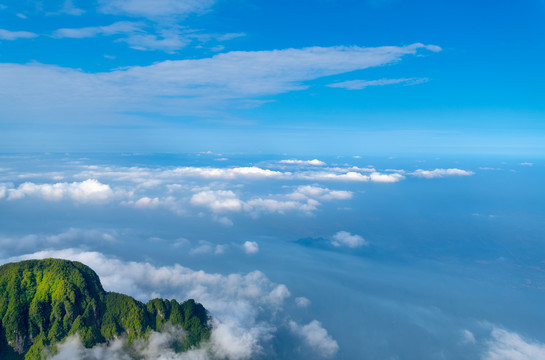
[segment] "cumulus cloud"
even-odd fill
[[[425,78],[400,78],[398,79],[390,79],[368,80],[353,80],[335,83],[328,85],[329,87],[342,88],[350,90],[360,90],[370,86],[380,86],[396,84],[413,85],[419,84],[429,81]]]
[[[12,188],[12,185],[10,184],[6,184],[0,183],[0,199],[4,198],[6,195],[8,191],[8,189]]]
[[[254,166],[249,167],[220,168],[208,167],[180,167],[166,171],[161,175],[167,177],[196,177],[218,179],[225,179],[248,178],[252,179],[284,177],[290,175],[290,173],[284,173],[279,171],[275,171]]]
[[[368,242],[358,235],[350,233],[346,231],[340,231],[333,235],[332,244],[337,247],[343,246],[347,246],[350,248],[355,248],[363,246],[368,244]]]
[[[318,198],[322,200],[347,200],[352,198],[353,194],[351,191],[345,191],[333,190],[316,186],[308,185],[303,186],[299,186],[289,197],[296,199],[305,199],[309,197],[314,198]]]
[[[333,357],[337,352],[339,348],[338,344],[328,333],[326,329],[324,329],[319,321],[315,320],[306,325],[302,326],[291,320],[289,324],[291,331],[304,339],[305,343],[315,351],[320,357]]]
[[[49,201],[59,201],[65,199],[70,199],[74,201],[83,203],[98,202],[105,202],[111,200],[115,195],[114,191],[107,184],[103,184],[95,179],[89,179],[81,182],[46,184],[37,184],[30,182],[26,182],[14,188],[8,190],[8,200],[14,200],[23,198],[27,196],[34,196],[42,198]]]
[[[309,299],[305,297],[298,297],[294,299],[297,306],[303,308],[308,307],[311,303]]]
[[[533,166],[534,164],[530,162],[523,162],[521,163],[520,164],[520,165],[525,166]]]
[[[209,190],[203,191],[197,193],[192,196],[190,202],[194,205],[207,207],[214,212],[218,213],[223,212],[233,211],[237,212],[242,210],[242,201],[237,197],[235,193],[231,191],[219,190]]]
[[[519,334],[499,328],[493,328],[491,335],[491,339],[488,342],[488,347],[486,352],[483,357],[483,360],[545,360],[545,344],[523,338]]]
[[[402,174],[396,173],[389,174],[385,174],[377,172],[373,172],[369,175],[363,174],[359,172],[355,171],[347,171],[343,173],[333,172],[309,172],[298,174],[298,177],[309,180],[317,181],[321,180],[324,181],[336,181],[359,182],[385,182],[390,183],[397,182],[405,178]]]
[[[288,164],[307,165],[320,166],[324,166],[327,164],[326,163],[317,159],[309,160],[308,160],[307,160],[287,159],[289,160],[283,160],[279,161],[280,163],[284,164]]]
[[[227,248],[229,246],[225,244],[219,244],[215,245],[207,241],[202,240],[200,241],[199,242],[199,246],[193,248],[188,252],[192,255],[199,255],[208,254],[212,253],[216,255],[223,254]]]
[[[259,252],[259,247],[257,242],[253,241],[245,241],[243,245],[244,251],[248,254],[254,254],[258,252]]]
[[[285,300],[291,295],[285,285],[272,283],[263,273],[256,271],[245,274],[232,274],[224,275],[207,273],[203,271],[196,271],[179,265],[156,267],[149,263],[124,261],[95,252],[84,252],[74,249],[57,250],[46,251],[0,260],[3,263],[29,259],[60,258],[83,262],[97,272],[106,290],[124,293],[143,301],[156,297],[181,300],[192,298],[201,303],[210,311],[214,319],[212,335],[207,350],[215,357],[220,359],[241,360],[253,358],[263,351],[263,345],[271,339],[277,330],[277,325],[274,325],[274,314],[281,310]]]
[[[438,178],[450,176],[467,176],[474,175],[474,172],[455,168],[441,169],[443,168],[439,168],[432,170],[425,170],[419,169],[409,174],[416,177],[429,178]]]
[[[79,121],[96,122],[97,117],[112,120],[121,118],[121,113],[134,112],[179,116],[216,114],[231,106],[240,107],[269,96],[308,88],[305,82],[319,78],[383,65],[401,60],[405,56],[436,49],[432,46],[417,43],[401,47],[391,46],[369,48],[353,46],[317,47],[263,51],[235,51],[218,54],[209,58],[167,61],[160,62],[147,66],[132,66],[99,73],[84,72],[80,70],[40,64],[0,64],[0,76],[8,86],[0,86],[0,105],[4,112],[4,118],[28,121],[44,120],[43,113],[50,114],[49,121],[64,121],[78,117]],[[168,11],[156,3],[140,2],[161,12]]]
[[[38,34],[26,31],[13,31],[2,29],[0,29],[0,40],[10,40],[25,39],[29,39],[34,38],[39,36]]]
[[[254,198],[246,202],[244,209],[249,212],[255,215],[259,214],[263,212],[284,214],[285,212],[295,210],[299,210],[305,213],[311,213],[316,210],[319,204],[316,200],[310,199],[306,200],[305,202],[301,202],[290,200],[264,199],[262,198]]]
[[[157,197],[153,198],[145,197],[143,197],[133,203],[134,207],[139,208],[155,208],[160,205],[160,201]]]

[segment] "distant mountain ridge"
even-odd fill
[[[89,348],[97,344],[107,342],[125,336],[129,342],[149,335],[152,330],[160,332],[168,326],[174,326],[184,328],[186,335],[181,342],[173,345],[175,351],[180,352],[198,345],[210,336],[207,312],[203,306],[190,299],[182,303],[172,300],[154,299],[145,304],[129,296],[117,293],[104,291],[98,276],[92,269],[82,263],[57,259],[21,261],[0,266],[0,359],[44,359],[44,349],[55,351],[54,345],[72,335],[78,334],[84,346]]]

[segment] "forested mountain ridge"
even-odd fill
[[[94,271],[82,263],[56,259],[21,261],[0,266],[0,359],[43,359],[45,348],[55,352],[55,345],[71,335],[79,335],[84,346],[89,347],[125,336],[129,342],[149,335],[151,331],[161,331],[170,325],[182,327],[187,332],[182,342],[174,345],[176,351],[183,351],[209,338],[210,332],[207,313],[204,307],[191,299],[179,304],[176,300],[152,299],[146,305],[127,295],[104,291],[99,278]]]

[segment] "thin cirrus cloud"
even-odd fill
[[[12,31],[4,29],[0,29],[0,40],[8,40],[8,41],[20,39],[29,39],[34,38],[40,36],[37,34],[32,32],[24,31]]]
[[[143,0],[99,0],[99,11],[109,14],[130,16],[147,18],[151,20],[161,20],[167,18],[178,18],[187,16],[191,14],[201,14],[208,11],[215,4],[216,0],[157,0],[153,1]]]
[[[266,51],[236,51],[218,54],[212,57],[192,60],[165,61],[147,66],[135,66],[99,73],[88,73],[80,70],[36,63],[28,64],[0,64],[0,77],[4,80],[0,86],[0,104],[3,109],[5,120],[42,121],[44,112],[55,122],[73,121],[75,113],[81,121],[96,121],[98,114],[109,121],[119,117],[122,112],[144,112],[157,115],[208,115],[222,113],[226,108],[260,104],[263,100],[258,98],[309,88],[305,82],[323,77],[384,65],[401,60],[404,56],[417,54],[423,51],[440,51],[436,46],[417,43],[400,47],[392,46],[369,48],[355,46],[315,47]]]
[[[56,38],[87,38],[99,36],[99,35],[108,36],[120,34],[131,34],[135,32],[142,32],[143,30],[144,24],[140,23],[125,21],[119,21],[121,22],[116,22],[110,25],[79,28],[62,28],[53,32],[52,36]]]
[[[372,86],[381,86],[397,84],[410,85],[415,85],[427,82],[430,80],[426,78],[401,78],[399,79],[390,79],[368,80],[353,80],[335,83],[327,85],[329,87],[338,88],[342,88],[350,90],[360,90]]]
[[[56,30],[52,33],[52,37],[60,39],[65,38],[73,38],[77,39],[88,38],[92,38],[100,36],[117,36],[115,41],[127,43],[133,49],[145,51],[156,50],[171,52],[175,51],[187,46],[195,41],[202,43],[212,40],[221,41],[231,40],[245,35],[240,33],[214,34],[204,34],[174,26],[163,28],[157,28],[151,27],[143,22],[119,21],[109,25],[78,28],[63,28]]]

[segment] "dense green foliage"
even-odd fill
[[[198,346],[201,341],[209,338],[208,316],[203,306],[190,299],[181,304],[174,300],[153,299],[144,304],[126,295],[104,291],[97,275],[88,267],[78,262],[55,259],[45,259],[6,264],[0,267],[0,359],[29,359],[42,359],[44,348],[50,348],[54,351],[54,345],[71,335],[78,334],[84,346],[88,347],[125,336],[129,342],[135,339],[148,336],[151,331],[162,331],[167,325],[180,326],[188,333],[182,343],[176,345],[176,351],[183,351],[192,346]]]

